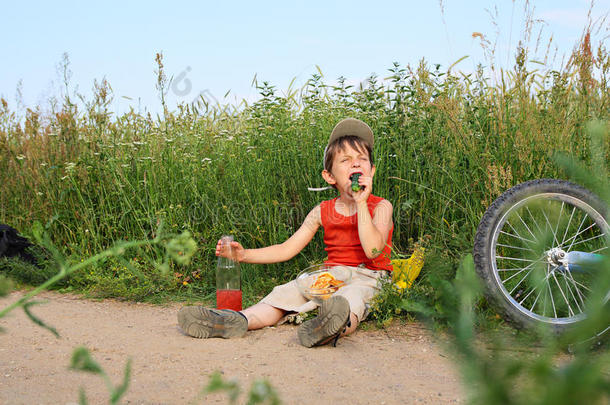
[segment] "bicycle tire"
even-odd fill
[[[485,295],[489,303],[508,321],[518,328],[530,329],[542,323],[548,325],[555,334],[563,334],[584,319],[584,307],[593,279],[590,273],[577,274],[556,264],[557,255],[583,248],[587,253],[607,254],[608,212],[607,204],[589,190],[568,181],[552,179],[538,179],[519,184],[506,191],[492,203],[483,216],[476,233],[473,254],[476,272],[483,283]]]

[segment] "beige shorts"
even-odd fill
[[[347,266],[352,268],[352,281],[346,286],[338,290],[335,294],[343,296],[348,300],[351,312],[357,316],[359,321],[364,320],[368,314],[368,304],[375,294],[379,292],[381,287],[381,280],[388,277],[388,272],[384,270],[378,271],[369,269],[362,267],[355,267]],[[300,313],[311,311],[319,305],[315,302],[307,299],[299,292],[295,280],[293,280],[285,284],[277,286],[266,296],[261,301],[261,302],[286,311]]]

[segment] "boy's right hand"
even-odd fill
[[[232,259],[238,262],[242,262],[245,256],[245,250],[242,245],[238,242],[234,241],[231,242],[231,249],[228,248],[228,246],[223,246],[221,238],[217,244],[215,252],[216,256],[220,256]],[[230,254],[231,250],[233,255],[232,257]]]

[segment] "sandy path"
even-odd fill
[[[108,393],[100,377],[68,370],[71,353],[76,346],[86,346],[117,385],[121,380],[124,366],[128,358],[132,357],[132,380],[123,403],[138,404],[188,404],[207,383],[209,374],[216,370],[222,371],[225,378],[236,378],[244,389],[249,389],[252,380],[263,378],[269,380],[285,404],[331,404],[342,402],[353,404],[462,403],[464,398],[455,366],[440,344],[419,324],[393,326],[386,330],[360,330],[348,337],[340,340],[337,347],[304,348],[298,344],[295,325],[287,325],[250,332],[244,338],[227,340],[220,339],[200,340],[184,336],[177,326],[176,314],[181,305],[159,306],[110,300],[100,301],[87,300],[71,295],[44,293],[41,297],[49,302],[32,308],[33,312],[58,330],[62,338],[57,339],[49,332],[33,324],[19,309],[0,321],[6,333],[0,334],[0,404],[77,404],[79,386],[85,388],[90,404],[108,403]],[[228,403],[224,397],[209,396],[199,403]],[[0,301],[0,308],[17,299],[21,293],[15,292]]]

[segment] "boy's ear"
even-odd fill
[[[324,169],[321,174],[324,179],[328,184],[332,185],[336,184],[336,181],[334,177],[331,172],[330,172],[325,169]]]
[[[371,177],[375,177],[374,176],[376,170],[376,166],[374,164],[371,168]]]

